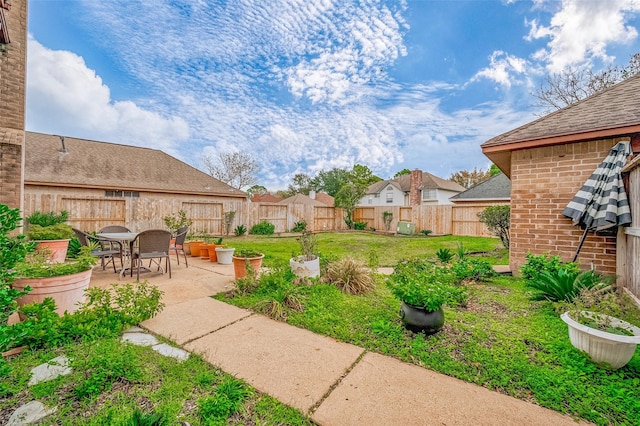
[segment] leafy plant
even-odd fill
[[[302,220],[295,222],[293,227],[291,231],[294,232],[302,232],[306,231],[307,226],[307,222],[305,220]]]
[[[353,223],[353,228],[356,230],[365,230],[367,225],[367,222],[363,222],[355,221]]]
[[[462,281],[466,280],[471,281],[484,281],[496,275],[496,273],[491,264],[487,260],[467,257],[452,264],[451,269],[454,273],[458,281]]]
[[[328,282],[339,288],[342,292],[350,294],[363,294],[372,291],[376,285],[370,269],[362,262],[349,257],[345,257],[328,265],[326,272],[323,278],[323,282]]]
[[[424,229],[420,231],[423,235],[427,236],[431,234],[432,232],[433,231],[428,229]]]
[[[225,378],[216,388],[213,395],[209,397],[202,398],[197,401],[199,415],[200,415],[205,424],[225,424],[225,420],[235,413],[240,410],[245,399],[250,395],[250,391],[241,381],[231,378]]]
[[[247,229],[245,225],[239,225],[235,227],[234,234],[237,236],[241,236],[246,234],[247,233]]]
[[[19,223],[21,219],[19,209],[12,209],[4,204],[0,204],[0,333],[1,335],[9,316],[17,309],[17,304],[16,300],[20,297],[28,293],[28,290],[22,291],[11,287],[16,275],[15,265],[23,261],[27,255],[35,249],[36,243],[27,241],[25,236],[21,234],[14,236],[9,234],[19,227]]]
[[[28,237],[32,240],[55,240],[72,239],[75,235],[71,226],[64,223],[60,223],[45,227],[38,225],[31,225],[27,233]]]
[[[214,244],[218,245],[222,245],[223,239],[224,238],[220,237],[214,240]]]
[[[275,229],[275,225],[267,221],[264,220],[252,226],[249,232],[250,234],[263,235],[271,235],[274,233]]]
[[[510,205],[497,205],[488,207],[478,214],[478,217],[481,222],[485,224],[491,233],[499,237],[505,248],[509,249],[510,243]]]
[[[179,229],[185,226],[192,226],[193,221],[187,217],[187,214],[185,210],[179,210],[178,212],[173,214],[164,216],[163,220],[167,228],[171,231],[172,235],[176,235]]]
[[[124,426],[159,426],[170,425],[169,421],[164,413],[158,412],[151,412],[147,413],[137,408],[133,413],[130,419]]]
[[[430,261],[419,259],[409,259],[398,263],[387,281],[393,295],[405,303],[423,308],[428,311],[434,311],[440,309],[444,304],[453,305],[462,305],[466,304],[467,294],[465,288],[453,285],[455,278],[454,274],[447,268],[441,267]]]
[[[250,249],[241,249],[235,251],[233,256],[235,257],[244,258],[253,258],[262,256],[263,254],[258,251]]]
[[[520,273],[525,282],[528,282],[536,280],[542,272],[546,271],[552,274],[561,269],[574,272],[578,272],[579,268],[578,264],[574,262],[562,262],[559,256],[548,256],[547,254],[535,255],[531,253],[527,253],[526,258],[526,262],[520,267]]]
[[[457,242],[456,257],[457,255],[458,260],[463,260],[467,257],[468,253],[468,252],[464,247],[463,243],[459,242]]]
[[[391,224],[393,220],[393,212],[389,211],[384,211],[382,214],[383,221],[385,228],[386,231],[389,231],[391,227]]]
[[[436,256],[438,259],[442,264],[446,264],[452,261],[453,257],[453,254],[451,250],[447,248],[441,248],[436,251]]]
[[[230,235],[232,225],[235,217],[235,211],[229,211],[224,213],[223,218],[224,216],[224,223],[226,235]],[[241,234],[236,233],[235,235],[242,235],[247,232],[245,227],[245,231]],[[239,226],[243,226],[245,225],[240,225],[235,228],[237,232]]]
[[[592,270],[582,272],[568,269],[559,269],[552,272],[548,271],[544,271],[534,279],[527,281],[526,285],[536,291],[533,296],[533,300],[565,301],[570,302],[584,289],[590,289],[606,280],[604,277]]]
[[[281,321],[286,321],[289,315],[289,311],[302,312],[304,308],[300,294],[300,286],[293,285],[289,282],[285,282],[270,292],[268,297],[260,302],[257,307],[257,310],[273,319]]]
[[[80,249],[79,254],[74,261],[62,263],[50,263],[48,262],[46,253],[36,252],[29,253],[22,262],[15,264],[15,273],[21,278],[40,278],[62,276],[75,274],[89,270],[96,264],[98,259],[91,254],[91,247],[85,246]]]
[[[317,258],[317,239],[314,232],[309,231],[303,231],[301,236],[297,238],[300,248],[301,255],[297,257],[297,261],[309,261],[313,260]]]
[[[59,214],[52,212],[46,213],[42,213],[39,211],[34,211],[31,215],[27,217],[27,222],[31,225],[37,225],[43,227],[48,227],[67,222],[68,218],[68,213],[66,210],[62,210]]]

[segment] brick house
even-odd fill
[[[527,253],[560,255],[564,261],[570,261],[575,253],[583,231],[562,214],[564,208],[615,144],[622,140],[631,140],[634,153],[640,153],[640,106],[636,98],[640,91],[640,74],[577,103],[493,138],[481,145],[483,153],[497,165],[511,180],[511,232],[510,267],[515,273],[524,262]],[[616,274],[616,235],[595,235],[591,233],[586,240],[578,259],[584,269],[592,267],[602,273]]]
[[[448,199],[453,196],[465,190],[465,188],[455,182],[443,179],[430,173],[415,169],[409,174],[402,175],[393,179],[376,182],[368,187],[365,195],[358,204],[360,206],[407,206],[430,205],[448,205],[453,203]]]
[[[27,32],[27,0],[0,1],[0,203],[6,204],[13,208],[22,208],[22,198],[23,172],[22,168],[25,121],[26,54]]]

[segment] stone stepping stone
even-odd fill
[[[19,426],[32,424],[57,411],[57,407],[50,409],[46,408],[40,401],[32,401],[18,408],[10,417],[6,426]]]
[[[139,332],[133,332],[131,333],[127,332],[123,334],[122,339],[123,342],[128,342],[140,346],[152,346],[156,345],[160,343],[155,336],[151,335],[147,333]]]
[[[189,353],[179,348],[173,347],[165,343],[155,345],[151,348],[162,355],[174,358],[181,362],[189,358]]]
[[[60,376],[70,374],[72,369],[68,366],[69,362],[68,358],[64,356],[59,356],[46,363],[39,365],[31,370],[32,375],[28,383],[28,387],[38,383],[55,379]]]

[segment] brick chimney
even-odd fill
[[[416,169],[411,172],[410,177],[410,181],[409,204],[412,206],[420,205],[421,203],[422,174],[422,170]]]

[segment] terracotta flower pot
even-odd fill
[[[21,306],[36,302],[43,302],[45,298],[49,297],[53,298],[56,304],[56,311],[59,315],[63,315],[65,311],[72,313],[78,309],[78,303],[84,303],[86,300],[84,293],[89,286],[92,270],[89,270],[75,274],[55,277],[35,278],[20,278],[15,280],[13,284],[14,288],[22,290],[27,286],[33,288],[28,294],[17,299],[18,305]]]
[[[222,247],[225,245],[219,244],[208,244],[209,260],[212,262],[218,262],[216,250],[214,250],[218,247]]]
[[[250,267],[254,270],[256,274],[259,273],[264,255],[263,253],[261,256],[249,258],[233,256],[234,273],[236,279],[246,277],[247,273],[247,269]]]
[[[191,256],[194,257],[199,257],[200,255],[200,247],[203,243],[203,241],[191,241],[191,245],[190,243],[191,249]]]
[[[47,240],[39,241],[36,249],[39,250],[48,251],[49,255],[49,259],[48,259],[50,263],[61,263],[65,261],[68,247],[70,239],[64,239],[62,240]]]
[[[184,249],[186,255],[191,255],[191,241],[185,241],[183,245]]]
[[[200,246],[200,258],[203,259],[209,260],[209,255],[208,244],[206,243],[202,243]]]

